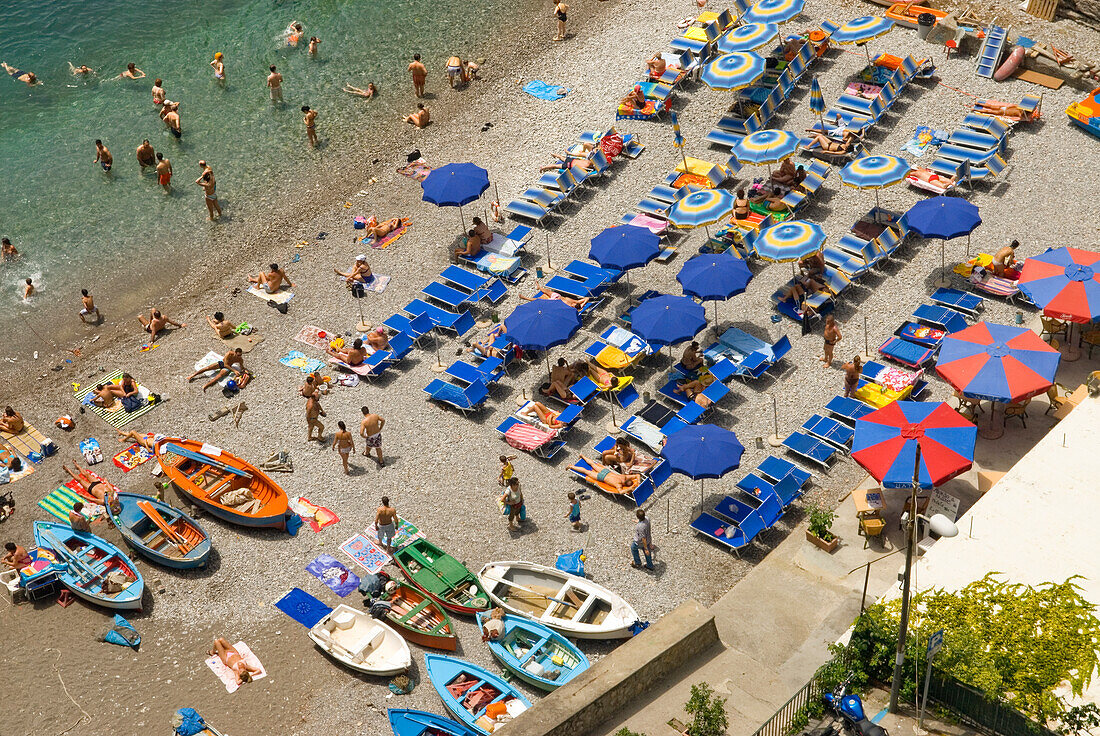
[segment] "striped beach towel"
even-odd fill
[[[105,507],[90,502],[70,488],[63,486],[56,489],[38,502],[38,506],[65,523],[69,523],[69,514],[75,502],[82,502],[84,506],[81,513],[91,522],[105,515]]]
[[[14,434],[4,431],[0,431],[0,439],[6,445],[34,463],[38,463],[47,456],[51,455],[56,451],[56,447],[52,441],[29,423],[25,423],[24,428],[18,433]]]
[[[121,402],[117,401],[112,409],[105,409],[91,404],[91,397],[97,386],[106,381],[118,384],[124,372],[119,370],[76,391],[75,397],[85,408],[98,415],[114,428],[119,428],[144,415],[164,400],[162,396],[156,401],[149,401],[151,393],[144,385],[138,384],[139,394],[142,404],[139,408],[133,411],[127,411],[121,407]]]

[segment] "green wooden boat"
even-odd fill
[[[397,550],[393,559],[413,586],[433,599],[450,612],[472,616],[489,608],[489,600],[475,575],[460,562],[426,539],[420,538]]]

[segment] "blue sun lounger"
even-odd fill
[[[395,314],[383,321],[385,327],[395,332],[408,336],[414,344],[418,344],[421,339],[429,334],[436,325],[427,314],[420,314],[412,318],[404,314]]]
[[[776,499],[782,511],[791,506],[799,498],[803,495],[803,489],[798,480],[793,474],[777,480],[768,479],[757,473],[752,473],[737,482],[737,487],[745,494],[754,498],[764,499],[770,497]]]
[[[530,451],[531,454],[544,459],[552,459],[566,444],[565,440],[560,438],[560,432],[558,437],[550,440]],[[526,424],[514,415],[506,417],[504,421],[496,428],[502,439],[513,426]]]
[[[500,280],[475,273],[455,265],[450,265],[440,275],[441,282],[453,288],[468,293],[466,301],[471,302],[486,300],[492,304],[498,303],[507,293],[507,288]]]
[[[452,406],[460,411],[465,415],[480,409],[488,397],[488,387],[481,381],[475,381],[463,387],[436,378],[423,389],[432,400]]]
[[[936,305],[922,304],[913,312],[913,317],[923,323],[937,328],[949,333],[954,333],[966,328],[968,324],[963,314],[950,308]]]
[[[724,519],[738,527],[750,541],[767,529],[767,525],[758,513],[749,505],[730,496],[725,496],[714,508],[714,514],[720,519]]]
[[[767,456],[757,467],[755,472],[776,484],[788,478],[792,480],[800,491],[810,486],[814,475],[806,470],[785,459],[774,456]]]
[[[498,358],[494,358],[483,361],[476,365],[460,360],[456,361],[446,368],[445,373],[460,383],[469,384],[479,381],[484,382],[487,387],[497,382],[504,375],[503,362]]]
[[[935,354],[936,348],[923,346],[896,336],[892,336],[879,346],[878,352],[882,355],[909,368],[919,368],[931,361]]]
[[[783,440],[782,446],[792,453],[827,469],[840,451],[834,446],[824,441],[796,431]]]
[[[946,288],[938,288],[929,298],[932,302],[967,314],[973,317],[983,305],[984,301],[983,297],[956,289]]]
[[[850,449],[854,436],[853,428],[834,419],[825,417],[814,413],[801,427],[804,432],[830,443],[846,451]]]
[[[773,491],[759,496],[752,493],[741,492],[736,499],[732,496],[728,496],[717,504],[715,510],[725,516],[728,507],[727,500],[735,500],[753,509],[760,518],[766,530],[770,530],[784,514],[784,507],[780,499]]]
[[[575,259],[561,268],[561,272],[583,281],[589,286],[589,290],[595,292],[610,284],[615,282],[623,275],[622,271],[600,267],[580,260]]]
[[[740,550],[751,544],[756,534],[747,535],[745,531],[738,526],[706,512],[701,512],[690,524],[690,528],[700,535],[728,548],[739,555]]]
[[[841,396],[834,396],[826,405],[826,409],[832,414],[850,424],[854,424],[859,419],[873,412],[875,409],[854,398],[848,398]]]
[[[452,310],[457,310],[470,298],[470,293],[456,289],[450,286],[437,282],[431,282],[421,289],[421,293],[430,299],[439,303]]]
[[[474,319],[468,310],[460,313],[451,312],[427,303],[419,299],[414,299],[403,309],[408,315],[417,316],[426,314],[437,328],[454,332],[458,336],[463,336],[475,326]]]

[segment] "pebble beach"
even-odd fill
[[[779,538],[800,529],[806,504],[833,505],[866,474],[850,459],[815,475],[813,488],[771,533],[739,558],[695,536],[688,525],[700,506],[700,484],[676,475],[646,504],[657,548],[655,573],[630,568],[633,507],[579,485],[565,469],[606,435],[612,411],[603,399],[589,404],[563,451],[551,462],[511,450],[494,430],[546,377],[540,355],[521,362],[492,391],[484,409],[468,417],[425,400],[437,353],[446,366],[465,345],[451,336],[430,340],[377,382],[334,388],[323,400],[326,444],[305,441],[304,401],[296,393],[304,374],[277,362],[291,349],[311,350],[292,339],[305,324],[352,336],[360,314],[376,326],[407,303],[448,265],[459,233],[459,212],[422,203],[419,184],[394,172],[416,148],[431,166],[468,160],[488,169],[492,184],[483,201],[466,207],[463,215],[486,217],[489,198],[505,203],[537,179],[536,171],[585,131],[611,127],[616,103],[642,75],[645,60],[677,34],[676,21],[697,14],[694,2],[664,9],[636,0],[614,0],[571,7],[569,37],[553,45],[549,7],[537,10],[529,26],[508,31],[468,90],[452,92],[438,73],[429,77],[433,125],[420,132],[395,121],[377,126],[356,156],[334,155],[310,189],[279,206],[262,225],[228,222],[225,234],[211,228],[212,249],[162,298],[150,303],[187,327],[171,330],[147,353],[135,312],[116,309],[108,295],[96,299],[107,319],[102,326],[81,325],[74,309],[50,341],[62,350],[15,335],[3,369],[5,400],[60,445],[60,451],[12,486],[18,512],[2,525],[3,537],[30,546],[31,520],[50,518],[35,503],[66,480],[59,464],[72,462],[82,438],[97,436],[107,457],[122,449],[112,428],[91,413],[80,414],[70,388],[121,368],[166,400],[126,428],[204,440],[256,463],[281,450],[293,459],[294,473],[272,475],[292,497],[303,496],[338,513],[341,521],[316,533],[252,532],[200,516],[216,549],[207,568],[173,572],[138,560],[148,588],[142,613],[128,616],[144,637],[137,653],[96,641],[109,627],[110,615],[80,602],[65,609],[49,602],[0,607],[0,627],[8,633],[9,694],[0,706],[3,733],[60,734],[166,733],[174,710],[190,705],[225,734],[388,733],[386,707],[444,711],[424,672],[423,649],[413,646],[413,694],[392,696],[386,679],[356,676],[315,649],[303,628],[272,605],[293,586],[329,604],[360,605],[357,594],[341,600],[303,569],[372,523],[380,497],[387,494],[400,514],[475,572],[491,560],[525,560],[551,565],[559,554],[584,549],[588,577],[628,598],[644,620],[655,621],[688,597],[707,605],[726,592]],[[1021,240],[1020,259],[1057,245],[1097,249],[1100,214],[1087,179],[1100,159],[1096,141],[1070,125],[1063,110],[1088,91],[1068,85],[1054,92],[1016,81],[999,84],[974,75],[974,48],[945,62],[943,52],[901,27],[869,44],[870,52],[934,58],[936,76],[915,82],[867,139],[868,153],[897,154],[919,124],[950,130],[968,113],[975,96],[1015,101],[1028,92],[1044,92],[1042,120],[1017,127],[1009,138],[1006,175],[965,195],[980,208],[983,223],[968,243],[971,255]],[[707,421],[735,431],[747,449],[739,471],[705,485],[704,507],[728,493],[738,479],[773,451],[763,438],[792,431],[842,389],[843,372],[821,365],[821,326],[807,336],[787,318],[775,323],[769,295],[790,278],[790,266],[756,261],[747,293],[718,305],[718,321],[773,342],[786,334],[794,348],[776,369],[752,383],[736,383]],[[667,122],[623,121],[616,126],[646,146],[640,158],[616,162],[612,173],[536,231],[523,260],[530,273],[493,311],[478,306],[475,317],[505,316],[537,288],[535,269],[587,256],[589,240],[664,179],[681,159]],[[887,266],[844,292],[835,314],[844,337],[836,352],[843,360],[877,347],[931,292],[941,264],[941,243],[912,239]],[[204,318],[215,311],[254,326],[259,339],[244,356],[256,379],[232,401],[187,379],[196,360],[220,345]],[[701,231],[684,231],[676,259],[632,272],[570,342],[550,355],[577,358],[614,320],[632,294],[648,289],[679,295],[676,272],[705,239]],[[409,231],[385,250],[365,250],[374,272],[392,277],[386,290],[355,302],[336,276],[363,251],[350,222],[355,215],[411,218]],[[840,47],[819,60],[769,126],[801,132],[816,120],[808,105],[809,77],[817,75],[828,105],[866,63],[862,50]],[[732,95],[697,83],[675,93],[674,102],[690,156],[724,163],[730,154],[702,142]],[[842,187],[835,169],[802,217],[822,225],[833,241],[874,204],[874,193]],[[202,662],[213,636],[247,642],[270,674],[230,695]],[[346,477],[330,444],[337,419],[357,426],[362,405],[385,417],[385,468],[357,453]],[[1001,22],[1089,57],[1100,56],[1100,35],[1073,22],[1040,23],[1012,7],[1000,8]],[[511,533],[496,504],[500,453],[515,454],[530,520]],[[296,286],[286,315],[246,292],[245,277],[280,262]],[[809,29],[826,17],[840,21],[879,10],[864,2],[811,0],[785,31]],[[93,469],[126,491],[154,492],[153,461],[124,474],[109,459]],[[498,671],[471,620],[458,617],[459,656]],[[655,395],[671,364],[666,350],[635,372],[638,390]],[[564,100],[549,103],[523,94],[520,85],[534,78],[571,88]],[[880,191],[882,207],[903,212],[925,195],[902,184]],[[568,491],[583,491],[583,531],[574,531],[566,520]],[[1017,306],[989,299],[981,319],[1013,324]],[[243,400],[248,406],[239,424],[207,415]],[[968,256],[962,238],[945,244],[947,269]],[[611,643],[583,642],[580,646],[593,662],[613,649]],[[946,401],[952,389],[932,376],[929,400]],[[51,426],[60,414],[73,414],[78,426],[69,434]],[[386,91],[414,108],[411,85]],[[119,535],[104,522],[92,530],[119,544]],[[745,167],[735,181],[766,175],[765,168]],[[710,324],[698,339],[705,347],[717,334]]]

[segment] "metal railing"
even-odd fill
[[[820,679],[816,675],[797,692],[767,721],[755,732],[752,736],[787,736],[792,730],[792,726],[800,716],[805,716],[804,708],[810,704],[819,701],[823,693],[824,687]]]
[[[1057,736],[1054,732],[1002,702],[988,698],[985,694],[933,668],[928,695],[930,701],[937,703],[946,708],[961,720],[980,731],[995,736]]]

